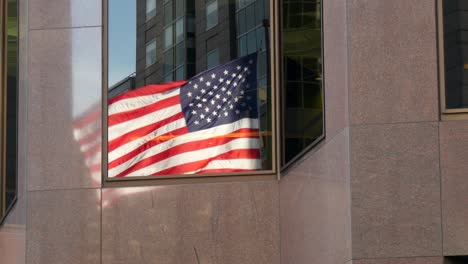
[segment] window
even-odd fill
[[[324,137],[323,89],[322,84],[322,52],[321,29],[321,1],[303,1],[283,0],[284,19],[283,24],[284,84],[283,95],[283,122],[284,132],[282,138],[283,148],[281,162],[284,166],[288,165],[317,142]]]
[[[190,1],[168,0],[160,3],[164,6],[162,15],[158,15],[149,23],[136,24],[136,30],[126,34],[114,24],[107,26],[109,37],[119,31],[121,38],[106,38],[109,52],[117,45],[120,52],[109,53],[107,77],[120,75],[123,80],[127,75],[120,72],[125,63],[114,63],[121,61],[120,57],[130,57],[134,62],[134,85],[130,91],[114,92],[113,86],[105,87],[113,97],[108,101],[107,140],[104,146],[108,160],[105,184],[115,184],[130,179],[158,179],[236,175],[274,175],[280,171],[279,164],[286,166],[323,138],[321,1],[242,0],[230,1],[216,1],[196,0]],[[144,57],[141,45],[147,38],[163,44],[147,46],[146,53],[157,51],[159,64],[147,69],[141,65]],[[299,5],[294,12],[285,12],[285,23],[270,15],[270,3],[280,3],[286,7]],[[138,45],[134,46],[119,44],[129,39]],[[284,36],[283,43],[278,43],[280,34]],[[282,128],[277,130],[275,124],[281,124]],[[109,8],[109,22],[113,15]],[[284,47],[283,53],[276,47]],[[284,54],[284,58],[279,59],[279,54]],[[271,98],[280,98],[278,103]],[[284,73],[278,70],[284,67]]]
[[[0,26],[4,35],[1,35],[0,50],[0,82],[1,100],[0,104],[2,109],[1,113],[5,121],[2,123],[0,131],[1,136],[0,144],[2,151],[0,155],[1,165],[2,170],[0,173],[0,224],[5,217],[7,212],[11,209],[15,202],[17,197],[17,109],[18,57],[18,28],[17,1],[7,0],[0,0],[0,9],[1,17],[8,18],[0,21]]]
[[[461,0],[439,0],[438,5],[442,15],[439,19],[439,32],[443,32],[443,42],[439,43],[441,59],[444,63],[440,70],[441,78],[441,106],[443,114],[451,114],[468,113],[468,30],[467,25],[464,21],[468,18],[468,5],[467,1]]]
[[[217,25],[218,23],[218,4],[217,0],[213,0],[215,1],[208,2],[206,6],[206,28],[209,29]]]
[[[148,67],[152,65],[156,62],[156,40],[153,40],[146,44],[146,67]]]
[[[156,0],[146,0],[146,20],[148,20],[152,18],[156,15]]]
[[[219,49],[215,49],[207,53],[207,69],[210,69],[215,67],[219,65]]]

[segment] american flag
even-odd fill
[[[108,115],[108,178],[138,176],[230,172],[257,170],[261,168],[256,76],[256,53],[254,53],[201,73],[189,80],[146,86],[120,95],[109,100]]]

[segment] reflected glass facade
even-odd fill
[[[445,90],[446,109],[468,108],[468,26],[465,22],[468,15],[468,2],[461,0],[443,0],[443,7],[444,55]]]
[[[2,65],[0,69],[4,70],[6,74],[1,73],[0,79],[1,101],[2,109],[1,113],[3,121],[1,128],[2,139],[0,144],[2,151],[0,155],[1,164],[0,181],[0,222],[4,215],[12,206],[16,200],[17,196],[17,109],[18,61],[18,22],[17,1],[9,0],[5,6],[6,10],[1,9],[2,15],[5,15],[6,19],[1,25],[6,34],[0,37],[4,41],[0,46],[6,57],[0,56]],[[1,0],[0,4],[5,4]]]
[[[283,21],[284,87],[282,94],[284,129],[283,141],[284,150],[281,163],[286,164],[311,145],[324,136],[323,90],[322,83],[322,44],[321,21],[321,1],[312,0],[294,1],[284,0],[282,5],[284,17]]]

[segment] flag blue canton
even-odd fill
[[[257,84],[256,71],[257,53],[255,53],[238,59],[199,74],[188,80],[186,84],[181,87],[180,92],[180,99],[188,130],[192,132],[210,128],[221,125],[231,123],[243,118],[258,118],[257,99]]]

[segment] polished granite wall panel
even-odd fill
[[[16,225],[4,225],[0,230],[0,262],[7,264],[25,264],[25,227]]]
[[[278,186],[275,181],[265,182],[221,183],[166,186],[103,189],[102,232],[103,264],[135,263],[156,263],[177,264],[182,263],[231,264],[279,264],[279,251]]]
[[[100,263],[100,235],[101,231],[100,218],[101,191],[97,189],[83,189],[79,190],[67,190],[37,191],[29,192],[28,202],[27,245],[27,264],[42,264],[61,263],[74,264],[85,263],[89,264]]]
[[[301,264],[316,263],[341,264],[351,259],[351,233],[349,163],[349,138],[348,129],[346,129],[325,144],[319,146],[317,150],[307,155],[284,175],[280,182],[280,226],[281,248],[281,264]]]
[[[349,0],[348,4],[349,72],[350,121],[351,125],[429,121],[437,121],[439,117],[438,113],[437,44],[435,9],[435,2],[426,0]]]
[[[438,123],[412,123],[410,124],[395,124],[352,127],[350,131],[351,183],[352,240],[353,259],[371,258],[426,256],[440,256],[442,246],[441,235],[439,156],[438,139]]]
[[[454,121],[452,122],[444,122],[440,123],[440,144],[441,166],[442,190],[442,209],[443,231],[443,251],[444,255],[468,255],[468,179],[467,175],[468,169],[468,121]]]
[[[61,28],[98,26],[102,25],[102,21],[101,0],[29,0],[29,23],[30,29]]]
[[[326,140],[332,139],[337,134],[341,132],[345,127],[349,125],[348,110],[348,72],[347,49],[347,42],[346,5],[347,1],[337,0],[329,0],[323,2],[323,16],[324,60],[324,88],[325,108]]]
[[[443,264],[443,261],[441,257],[416,257],[414,258],[398,258],[376,259],[366,259],[354,260],[353,259],[352,264]]]
[[[29,86],[28,115],[30,127],[28,131],[29,163],[29,190],[39,190],[85,188],[99,187],[101,179],[100,168],[100,144],[84,152],[80,150],[82,146],[77,135],[84,131],[79,130],[79,120],[93,112],[98,112],[98,117],[93,121],[97,135],[101,134],[101,120],[100,116],[101,94],[101,28],[90,27],[84,28],[42,30],[31,30],[29,37]],[[94,170],[90,169],[93,164]]]

